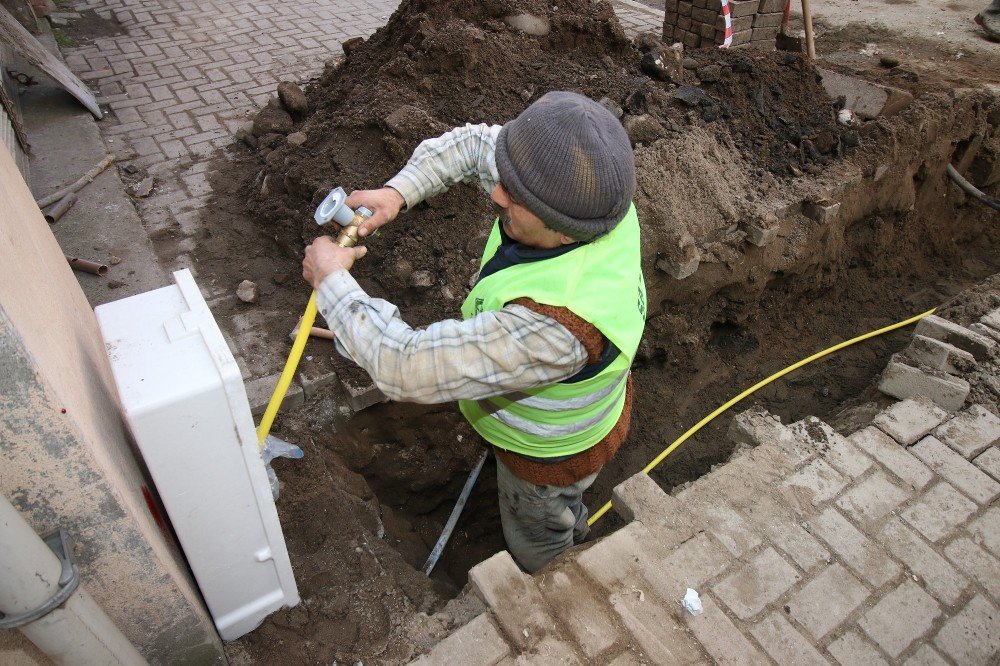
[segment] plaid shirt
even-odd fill
[[[334,334],[338,351],[364,368],[388,398],[421,403],[441,403],[461,399],[479,399],[557,382],[572,376],[586,365],[587,355],[579,340],[557,321],[519,305],[508,305],[501,310],[485,312],[465,321],[445,320],[416,331],[402,320],[397,307],[385,300],[369,297],[347,271],[339,270],[326,277],[317,292],[317,306]],[[500,181],[495,162],[495,145],[500,126],[467,125],[420,144],[405,167],[386,184],[401,192],[409,208],[459,182],[479,182],[488,193]]]

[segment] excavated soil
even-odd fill
[[[504,123],[550,89],[575,90],[620,110],[635,149],[650,317],[635,366],[636,397],[631,436],[585,498],[592,508],[608,499],[612,487],[637,471],[685,429],[740,390],[814,351],[937,305],[1000,270],[998,228],[986,208],[965,198],[942,174],[944,162],[977,132],[982,136],[981,172],[995,174],[998,120],[995,101],[956,102],[944,92],[917,101],[904,118],[845,128],[835,123],[839,102],[827,97],[812,66],[797,54],[690,50],[669,81],[642,73],[643,51],[628,40],[608,3],[572,0],[554,4],[521,0],[404,0],[385,27],[343,59],[328,62],[321,76],[306,87],[309,110],[274,132],[260,132],[234,147],[211,176],[215,191],[196,256],[200,278],[234,286],[248,277],[261,287],[260,304],[221,301],[213,307],[223,323],[253,307],[274,313],[244,358],[281,359],[308,288],[299,276],[303,245],[320,233],[311,220],[315,205],[337,184],[349,190],[377,187],[396,172],[420,141],[465,123]],[[493,463],[490,459],[433,577],[419,572],[482,446],[453,405],[379,404],[352,415],[340,390],[330,383],[297,409],[280,414],[274,432],[306,449],[304,460],[275,462],[283,488],[278,507],[304,603],[279,612],[229,650],[233,663],[400,663],[426,643],[419,623],[462,589],[469,567],[502,548]],[[369,254],[353,272],[370,294],[391,300],[414,327],[458,315],[493,215],[488,197],[476,186],[458,186],[404,214],[369,242]],[[838,353],[756,393],[752,399],[788,421],[814,414],[847,431],[882,403],[871,382],[910,336],[905,330]],[[724,416],[682,446],[653,475],[667,489],[693,480],[730,456]],[[312,340],[302,370],[312,378],[334,370],[347,385],[363,386],[371,380],[324,341]],[[552,27],[547,37],[531,37],[508,26],[501,18],[526,11],[544,17]],[[827,226],[802,212],[847,185],[839,219]],[[435,617],[439,633],[475,610],[466,606]],[[748,242],[748,234],[761,227],[777,233],[763,248]],[[693,262],[699,267],[692,276],[677,280],[678,267]],[[599,536],[617,525],[610,514],[594,533]],[[288,141],[288,133],[304,134],[301,146]]]

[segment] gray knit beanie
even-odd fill
[[[504,125],[499,134],[496,149],[496,162],[502,184],[515,199],[552,229],[579,241],[589,241],[611,231],[628,212],[636,187],[634,157],[629,139],[620,122],[602,105],[584,96],[569,92],[550,92],[525,109],[518,117]]]

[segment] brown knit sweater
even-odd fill
[[[627,435],[630,423],[632,400],[632,380],[630,375],[627,381],[624,409],[618,421],[606,437],[590,448],[558,463],[543,463],[532,460],[513,452],[494,447],[495,455],[506,464],[515,475],[537,485],[567,486],[601,469],[615,454]],[[605,343],[604,337],[597,328],[565,308],[540,304],[528,298],[519,298],[512,302],[554,319],[560,323],[580,341],[588,355],[588,364],[596,361],[603,351]]]

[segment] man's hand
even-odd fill
[[[367,248],[363,246],[358,246],[351,248],[344,248],[336,245],[330,237],[324,236],[315,239],[311,245],[306,247],[303,263],[303,278],[317,290],[326,277],[336,270],[350,270],[356,260],[366,256]]]
[[[372,217],[365,221],[359,229],[359,236],[365,237],[380,227],[395,219],[399,212],[405,204],[405,200],[398,191],[390,187],[385,187],[377,190],[360,190],[352,191],[345,201],[346,205],[353,209],[362,206],[369,208],[373,213]]]

